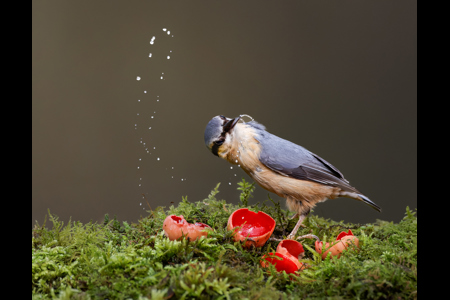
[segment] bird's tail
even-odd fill
[[[341,196],[355,199],[363,202],[379,212],[383,211],[382,210],[377,204],[372,201],[367,197],[363,195],[358,193],[350,192],[344,191],[346,192],[341,192],[340,195]]]

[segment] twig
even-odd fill
[[[155,216],[151,207],[148,201],[147,202],[147,198],[146,198],[144,193],[140,194],[142,195],[147,204],[150,209],[151,213],[153,216],[154,218]]]

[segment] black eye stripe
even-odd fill
[[[221,145],[218,145],[214,143],[211,150],[214,155],[217,156],[218,156],[218,150],[220,146]]]
[[[225,139],[226,138],[222,137],[220,139],[214,142],[212,147],[211,150],[214,155],[219,156],[218,153],[219,148],[223,143]]]

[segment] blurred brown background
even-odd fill
[[[145,198],[152,207],[176,205],[184,195],[191,201],[204,200],[216,183],[221,182],[219,198],[236,203],[240,197],[235,185],[241,178],[250,179],[244,172],[209,153],[203,142],[204,127],[213,116],[220,114],[232,117],[247,113],[266,126],[270,132],[301,145],[324,158],[341,170],[349,181],[384,209],[381,214],[356,201],[344,198],[319,204],[313,213],[327,218],[364,223],[380,219],[398,222],[403,217],[406,206],[417,208],[417,3],[413,1],[383,1],[33,1],[32,18],[32,224],[43,221],[48,208],[63,220],[100,221],[106,213],[131,223],[148,214]],[[258,186],[251,203],[266,200],[268,192]]]

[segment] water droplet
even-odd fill
[[[173,178],[173,176],[170,177]]]
[[[238,164],[238,167],[240,167],[240,164]]]
[[[150,44],[153,45],[154,44],[155,36],[153,36],[150,41]]]
[[[151,118],[154,118],[154,116],[151,116]]]
[[[183,181],[183,179],[180,180]]]
[[[167,34],[170,35],[170,31],[168,29]]]
[[[138,102],[142,101],[138,99]]]
[[[140,81],[138,80],[141,80],[141,78],[142,77],[138,76],[137,75],[136,80]]]
[[[153,147],[153,149],[156,149],[156,147]]]
[[[160,159],[158,156],[157,160],[159,161]]]
[[[151,129],[151,127],[148,128]]]
[[[141,158],[139,158],[139,161],[141,161]]]
[[[144,92],[145,93],[147,93],[146,89]]]
[[[171,168],[174,169],[174,167]]]
[[[139,178],[139,180],[142,180],[142,178]]]
[[[170,56],[167,56],[167,59],[170,59]]]
[[[140,169],[139,165],[137,168],[138,169]]]
[[[139,116],[139,113],[136,114]]]
[[[167,28],[164,28],[161,30],[166,31],[167,31]]]
[[[234,161],[237,163],[238,163],[238,160]]]
[[[234,176],[237,176],[235,173]]]
[[[137,185],[140,187],[141,185],[142,184]]]
[[[172,53],[172,50],[170,50],[170,53]]]
[[[229,182],[229,185],[231,185],[231,182]]]
[[[151,58],[152,57],[152,53],[149,53],[149,57]]]
[[[233,169],[232,165],[230,168],[231,169]]]
[[[163,77],[163,76],[161,76],[160,78],[162,81]]]
[[[142,206],[142,203],[139,204]]]

